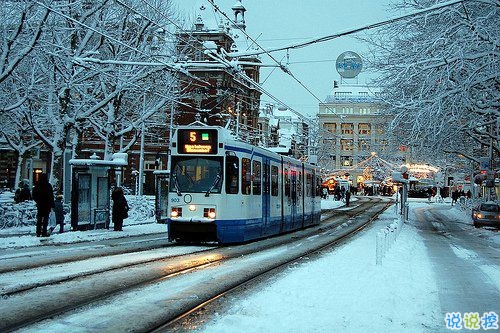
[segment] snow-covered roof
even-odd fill
[[[68,162],[72,165],[76,165],[97,166],[124,166],[128,165],[128,153],[116,153],[112,155],[112,160],[102,160],[98,159],[96,155],[94,154],[95,157],[88,159],[72,159]]]
[[[278,119],[274,117],[270,117],[269,122],[270,125],[273,126],[277,127],[279,124],[279,119]]]
[[[380,88],[366,85],[367,84],[349,84],[342,83],[338,87],[334,87],[330,95],[326,96],[325,103],[328,103],[341,100],[356,102],[373,102],[378,99],[377,95],[380,91]]]
[[[203,33],[220,33],[221,30],[227,30],[229,35],[233,38],[234,44],[231,48],[231,50],[225,50],[228,52],[237,52],[241,50],[247,51],[249,48],[252,49],[257,48],[248,39],[244,32],[234,26],[223,16],[217,12],[214,12],[213,7],[208,0],[198,1],[198,3],[195,24],[203,24]],[[231,8],[232,11],[238,10],[243,12],[247,11],[240,0],[238,0]],[[226,14],[230,19],[235,20],[232,18],[233,12]],[[253,55],[252,58],[256,58]]]
[[[291,151],[289,147],[280,146],[276,147],[268,147],[264,149],[280,154],[287,155],[291,153]]]

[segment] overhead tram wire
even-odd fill
[[[200,46],[192,45],[194,49],[203,52],[205,51],[205,48],[202,46],[204,42],[197,37],[188,30],[184,30],[183,27],[160,11],[156,7],[152,6],[145,0],[141,0],[146,6],[155,11],[162,17],[173,25],[179,30],[188,32],[188,36],[192,38],[197,42],[198,42]],[[124,3],[120,0],[114,0],[117,2],[135,14],[136,14],[160,27],[163,26],[146,16],[139,12],[135,9]],[[213,59],[225,66],[229,68],[229,64],[225,63],[219,59]],[[174,37],[179,38],[179,37],[167,30],[166,32]],[[187,43],[191,40],[181,37],[180,39]],[[227,73],[235,79],[236,79],[233,73]],[[214,10],[214,17],[216,13]],[[201,84],[200,87],[204,87]],[[244,85],[241,81],[240,83]]]
[[[268,96],[276,102],[286,107],[306,122],[311,124],[311,120],[293,109],[287,105],[282,101],[268,92],[260,85],[254,81],[247,77],[244,77],[245,81],[246,81],[256,87],[260,91]],[[145,0],[140,0],[152,9],[156,11],[163,17],[179,29],[182,30],[181,26],[166,16],[162,12],[158,12],[158,9],[152,6]],[[214,4],[212,0],[208,0],[215,10],[215,12],[219,13],[235,26],[235,22],[230,19],[225,13],[220,10],[216,4]],[[120,0],[115,0],[122,5],[142,17],[154,22],[154,21],[146,17]],[[260,45],[244,31],[242,32],[257,46],[262,49]],[[303,85],[292,73],[288,73],[307,90],[314,95],[308,88]],[[282,70],[284,69],[282,64],[280,63],[270,55]],[[229,67],[222,59],[214,59],[225,65]],[[190,36],[194,38],[202,45],[202,41],[198,40],[194,35],[190,34]],[[233,73],[229,73],[232,77],[236,79],[235,75]],[[322,102],[319,98],[315,96],[320,102]],[[198,48],[199,50],[204,51],[204,49]],[[159,24],[155,22],[159,27]]]
[[[129,45],[121,41],[83,23],[44,4],[38,1],[36,3],[44,8],[77,24],[117,43],[140,54],[153,58],[158,58],[152,55]],[[191,79],[204,84],[209,84],[209,83],[193,75],[186,71],[182,71],[177,67],[169,63],[156,59],[160,65],[167,67],[171,71],[175,73],[180,71]],[[163,26],[141,14],[134,9],[123,3],[119,0],[115,0],[130,10],[158,26],[159,27],[163,27]],[[180,105],[189,106],[194,109],[196,108],[165,95],[155,92],[153,93],[156,95],[168,99]],[[87,58],[87,62],[101,63],[105,63],[105,60]],[[182,29],[177,23],[167,18],[172,24],[181,29]],[[145,66],[156,65],[149,63],[141,63]],[[125,65],[129,65],[133,63],[120,62]],[[134,63],[136,65],[142,65],[139,63]],[[134,85],[131,81],[128,83]],[[200,84],[199,86],[205,86]]]
[[[155,58],[155,56],[147,53],[134,47],[132,47],[119,40],[108,35],[107,34],[89,26],[46,5],[37,1],[37,4],[56,14],[98,34],[127,48],[144,55]],[[151,19],[143,15],[136,10],[125,4],[119,0],[115,0],[126,8],[146,19],[157,26],[163,28],[163,26]],[[162,97],[182,105],[189,106],[198,111],[203,111],[179,101],[166,95],[154,91],[153,94]],[[180,71],[178,68],[160,60],[159,63],[175,73]],[[153,65],[157,66],[156,64],[133,62],[135,63],[129,62],[118,62],[115,64],[132,65],[145,65],[143,66]],[[85,58],[81,58],[89,61],[87,62],[102,63],[110,63],[113,62],[99,59]],[[260,90],[277,102],[283,105],[286,105],[274,96],[261,87]],[[190,78],[206,84],[208,83],[188,73],[184,73]],[[182,28],[175,22],[171,20],[160,12],[166,19],[178,28],[182,30]],[[137,87],[137,88],[146,92],[152,92],[149,90],[145,90],[132,82],[128,83]],[[244,79],[248,82],[255,83],[248,77]],[[201,45],[203,43],[195,37]],[[198,49],[203,51],[204,49],[198,47]],[[104,73],[103,74],[111,76],[110,74]],[[230,73],[230,75],[234,77],[234,74]],[[159,10],[156,8],[152,7],[157,11]],[[166,32],[171,34],[167,29]],[[192,33],[190,37],[194,37]],[[148,6],[148,3],[143,0]]]
[[[248,52],[240,52],[234,55],[229,55],[234,57],[249,56],[265,54],[268,54],[272,52],[282,51],[301,48],[315,44],[324,42],[341,37],[360,32],[365,30],[369,30],[387,25],[409,18],[428,13],[440,9],[469,1],[477,1],[475,0],[454,0],[444,3],[435,5],[425,9],[420,10],[407,14],[383,21],[363,26],[359,28],[351,29],[343,32],[325,36],[323,37],[313,39],[303,43],[293,44],[286,46],[267,50],[259,46],[262,51]],[[207,1],[211,2],[214,0],[209,0]]]
[[[235,54],[229,54],[230,57],[253,56],[264,54],[266,54],[287,74],[288,74],[302,86],[317,100],[321,103],[324,102],[319,98],[299,80],[294,75],[289,69],[285,67],[270,54],[272,52],[282,51],[300,48],[319,43],[328,41],[336,38],[379,27],[412,17],[430,12],[470,0],[454,0],[446,3],[432,6],[428,8],[377,23],[371,24],[344,32],[317,38],[307,42],[289,45],[289,46],[266,50],[242,29],[239,30],[256,45],[263,51],[251,52],[238,52]],[[214,0],[208,0],[211,5],[232,23],[235,24],[225,13],[221,11],[217,5],[215,5]]]
[[[182,30],[188,32],[188,35],[201,45],[204,43],[202,41],[187,30],[183,30],[183,29],[178,23],[171,19],[162,12],[158,11],[156,7],[151,6],[147,1],[141,0],[144,4],[156,12],[167,21],[174,25],[177,29]],[[135,9],[124,3],[120,0],[114,0],[116,1],[132,12],[150,21],[154,21],[147,17]],[[202,46],[192,45],[194,49],[202,52],[206,50]],[[220,59],[213,59],[227,67],[229,67],[228,65],[220,61]],[[189,39],[180,37],[182,38],[180,39],[188,43]],[[175,37],[180,38],[169,31],[167,33],[172,35]],[[228,73],[235,79],[236,79],[233,73]],[[197,110],[201,112],[205,112],[208,110]],[[156,25],[160,26],[159,24],[155,22]],[[244,84],[243,81],[239,83]],[[200,87],[204,87],[201,84]],[[217,105],[219,105],[220,101]],[[215,11],[214,14],[215,16]]]
[[[278,66],[282,71],[289,75],[307,91],[319,101],[324,102],[318,97],[307,87],[286,67],[281,63],[273,56],[262,47],[256,40],[246,33],[246,31],[240,28],[237,28],[249,39],[250,39],[252,43],[264,51],[258,54],[266,53]],[[276,100],[276,97],[269,95],[268,96],[275,100],[282,105],[288,108],[288,109],[306,122],[311,123],[310,119],[309,119],[289,106],[285,103],[280,100]],[[235,26],[237,26],[235,22],[230,18],[222,11],[220,9],[214,2],[214,0],[207,0],[212,5],[214,9],[222,15],[230,22]],[[257,87],[260,89],[263,89],[261,85],[259,85],[255,82]]]
[[[263,54],[267,54],[286,74],[288,74],[309,92],[320,104],[324,102],[319,98],[299,80],[297,79],[289,69],[285,67],[272,56],[270,52],[282,51],[301,48],[318,43],[324,42],[344,36],[379,27],[397,22],[408,18],[417,16],[438,10],[446,7],[455,5],[470,0],[454,0],[445,3],[432,6],[428,8],[377,23],[371,24],[358,28],[349,30],[344,32],[326,36],[302,43],[294,44],[289,46],[267,50],[261,46],[250,36],[244,30],[240,29],[241,32],[263,51],[257,52],[238,52],[235,54],[228,54],[229,57],[255,56]],[[235,25],[235,23],[223,12],[214,4],[214,0],[208,0],[211,5],[231,22]],[[302,119],[308,119],[283,103],[281,104],[285,106]],[[333,133],[329,132],[327,133],[330,135]],[[323,129],[319,129],[321,133]],[[334,135],[334,137],[338,137],[338,135]]]
[[[72,17],[71,17],[44,4],[39,1],[34,2],[48,10],[64,18],[73,22],[102,36],[120,45],[130,49],[140,54],[144,55],[148,57],[152,57],[152,55],[145,52],[134,47],[130,46],[123,42],[102,32],[83,23],[79,21]],[[161,63],[172,72],[177,72],[181,71],[184,74],[191,78],[206,84],[208,83],[199,78],[190,74],[186,71],[182,71],[177,67],[169,63],[160,60],[159,62]]]

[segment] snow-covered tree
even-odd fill
[[[499,63],[500,35],[497,30],[500,25],[500,8],[498,0],[465,0],[460,3],[412,17],[381,28],[368,39],[373,47],[373,58],[369,60],[371,66],[382,73],[376,83],[384,88],[382,96],[389,105],[388,111],[396,117],[392,125],[399,134],[399,142],[413,149],[413,158],[422,158],[427,162],[442,159],[444,154],[462,155],[475,161],[486,154],[485,147],[490,147],[497,156],[499,152],[499,136],[500,100]],[[398,12],[418,11],[446,1],[428,0],[404,0],[397,6]]]
[[[20,79],[16,71],[25,64],[25,59],[29,58],[42,35],[42,31],[49,14],[48,10],[40,7],[31,1],[4,1],[0,7],[0,124],[0,136],[4,137],[7,143],[17,154],[18,158],[15,183],[19,183],[23,156],[28,150],[39,144],[27,131],[28,125],[23,115],[18,113],[18,107],[25,103],[36,80],[33,75],[28,75]]]
[[[166,118],[165,107],[171,99],[172,76],[168,64],[172,51],[165,39],[166,26],[173,20],[174,13],[169,0],[152,2],[99,0],[101,1],[51,1],[46,4],[37,1],[38,10],[49,16],[36,15],[43,30],[29,53],[11,73],[15,73],[17,79],[9,81],[10,86],[1,84],[2,99],[12,103],[2,108],[13,110],[28,123],[36,136],[52,154],[51,179],[56,188],[62,174],[62,153],[69,147],[74,150],[75,137],[83,133],[100,136],[106,144],[107,150],[112,150],[113,143],[121,137],[126,137],[128,146],[134,143],[145,122],[154,116],[156,122],[161,118],[160,113]],[[15,41],[20,44],[28,44],[25,35],[22,40]],[[9,52],[5,52],[4,58],[9,57]],[[146,104],[143,97],[147,97]]]

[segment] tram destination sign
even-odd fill
[[[217,154],[218,149],[218,133],[216,129],[178,129],[178,153],[183,154]]]

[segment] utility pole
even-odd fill
[[[141,117],[142,118],[141,133],[140,155],[139,164],[138,185],[138,193],[135,193],[141,195],[143,194],[143,185],[144,163],[144,144],[145,134],[144,115],[145,113],[146,95],[144,92],[143,97],[143,111]]]
[[[236,109],[236,136],[238,139],[239,135],[239,125],[240,109],[240,102],[237,102]]]

